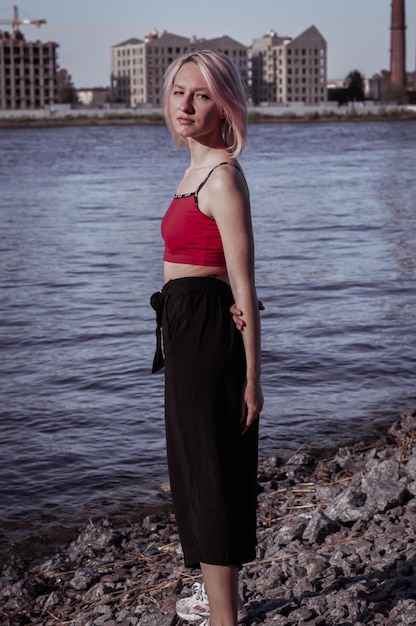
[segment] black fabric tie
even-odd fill
[[[164,358],[162,347],[162,335],[161,331],[162,327],[163,299],[163,295],[161,291],[156,292],[151,296],[150,303],[152,307],[156,312],[156,349],[154,357],[152,369],[152,373],[155,373],[163,369],[165,363]]]

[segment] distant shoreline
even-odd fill
[[[96,117],[68,116],[64,118],[0,118],[0,128],[24,128],[28,127],[35,128],[53,128],[57,127],[88,126],[146,126],[165,125],[163,120],[155,120],[145,116],[127,117],[118,117],[114,116]]]
[[[162,113],[153,111],[148,113],[124,112],[116,112],[93,114],[89,112],[84,114],[77,112],[55,115],[51,114],[40,116],[37,111],[35,116],[29,112],[19,115],[2,115],[0,110],[0,128],[47,128],[81,126],[157,126],[165,124]],[[324,110],[320,111],[316,109],[306,112],[290,110],[277,113],[273,111],[268,112],[255,109],[249,111],[249,124],[258,124],[331,122],[398,121],[416,121],[416,108],[402,108],[380,107],[377,111],[344,107],[339,109]]]

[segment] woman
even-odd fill
[[[259,309],[254,282],[254,250],[248,189],[237,157],[245,144],[247,115],[244,89],[238,70],[227,56],[213,51],[192,50],[172,63],[165,76],[165,117],[176,144],[188,146],[191,162],[177,188],[177,192],[162,222],[162,234],[165,241],[163,292],[152,297],[152,304],[158,311],[158,324],[162,327],[165,358],[165,407],[168,462],[173,502],[186,566],[201,567],[204,584],[192,598],[178,602],[178,614],[190,621],[200,620],[209,612],[203,624],[213,626],[236,626],[238,610],[238,572],[243,563],[255,559],[258,419],[263,403],[260,379],[260,334]],[[161,366],[159,337],[159,359],[155,360],[154,371]],[[233,303],[235,324],[230,314]]]

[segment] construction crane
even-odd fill
[[[13,31],[15,35],[19,32],[21,25],[34,25],[39,27],[43,24],[46,24],[46,20],[42,19],[32,20],[25,19],[21,20],[19,17],[19,11],[17,6],[15,5],[13,9],[13,19],[5,20],[0,20],[0,24],[7,25],[12,25]]]

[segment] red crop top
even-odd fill
[[[175,195],[162,221],[161,228],[162,236],[165,242],[164,260],[168,262],[217,267],[225,267],[225,258],[220,234],[214,219],[207,216],[201,212],[198,206],[198,193],[214,170],[221,165],[231,165],[239,169],[237,164],[230,162],[223,162],[214,167],[208,174],[195,192],[181,195]]]

